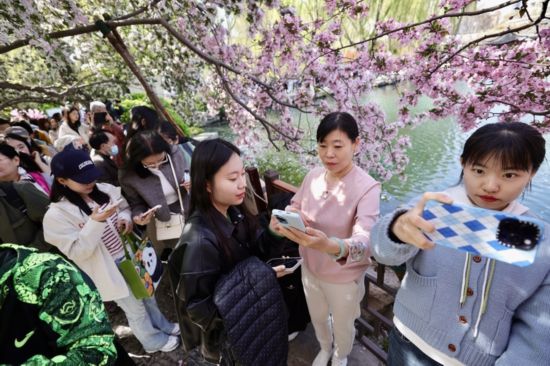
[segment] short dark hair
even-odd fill
[[[317,129],[316,138],[318,143],[322,142],[326,137],[330,133],[335,130],[339,130],[343,132],[347,135],[350,140],[355,141],[359,135],[358,125],[356,121],[352,115],[346,112],[333,112],[326,115],[321,121]]]
[[[106,134],[110,134],[110,132],[103,130],[97,130],[90,136],[89,140],[89,144],[93,149],[98,150],[100,149],[102,144],[107,143],[108,143],[110,137]]]
[[[462,164],[471,164],[482,163],[491,158],[501,161],[502,167],[527,171],[531,170],[536,172],[544,160],[545,156],[545,139],[539,131],[530,125],[522,122],[503,122],[487,124],[477,129],[466,141],[461,156]]]
[[[171,147],[157,131],[151,130],[144,130],[136,133],[131,139],[126,146],[126,152],[125,156],[124,169],[129,171],[133,171],[142,178],[148,177],[151,173],[142,165],[141,161],[149,156],[165,152],[170,155]]]
[[[3,142],[1,143],[0,144],[0,154],[5,156],[9,158],[10,159],[12,159],[19,156],[18,152],[11,146],[4,142]]]

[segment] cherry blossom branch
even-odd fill
[[[165,27],[168,32],[195,54],[208,63],[217,67],[221,67],[238,75],[240,75],[249,79],[262,87],[272,100],[281,105],[292,108],[304,113],[311,113],[311,111],[304,110],[297,106],[281,100],[273,94],[273,87],[269,85],[261,80],[218,59],[208,55],[197,47],[180,33],[170,25],[168,21],[164,19],[160,19],[160,23]]]
[[[451,60],[461,52],[468,48],[481,42],[488,39],[500,37],[509,34],[517,32],[535,26],[541,22],[545,17],[548,6],[549,0],[545,0],[542,4],[542,8],[540,16],[533,22],[525,25],[514,28],[509,29],[501,32],[489,34],[476,39],[464,45],[447,57],[434,68],[430,73],[432,74],[434,73]]]
[[[156,6],[160,1],[161,0],[154,0],[148,4],[140,8],[133,12],[113,19],[114,20],[118,21],[128,19],[136,16],[147,11],[148,10]]]
[[[276,145],[271,135],[271,130],[275,131],[282,136],[283,136],[290,140],[296,141],[296,139],[282,132],[272,124],[253,110],[243,101],[238,97],[234,94],[231,88],[227,79],[223,73],[220,66],[215,65],[216,72],[221,79],[223,88],[232,99],[262,124],[267,133],[267,136],[272,145],[280,152],[280,148]]]
[[[0,110],[10,106],[25,102],[47,103],[52,101],[52,99],[60,101],[65,101],[68,96],[76,97],[80,100],[77,96],[77,91],[98,85],[105,84],[125,84],[121,81],[112,79],[113,80],[104,80],[76,86],[68,88],[64,92],[59,93],[44,87],[35,87],[3,81],[0,81],[0,90],[6,90],[25,91],[33,93],[41,93],[49,97],[26,95],[0,103]],[[92,96],[82,92],[83,96],[92,100]]]
[[[341,50],[359,45],[376,40],[385,36],[398,32],[412,28],[415,28],[422,25],[427,24],[440,19],[469,16],[474,16],[483,14],[495,11],[509,6],[517,3],[522,1],[520,0],[511,0],[504,3],[492,7],[479,10],[475,11],[452,13],[448,13],[433,17],[426,20],[410,24],[384,32],[375,36],[337,48],[331,50],[331,52],[337,52]]]
[[[513,109],[509,112],[519,112],[531,114],[537,116],[546,116],[550,115],[550,110],[540,111],[526,110],[519,107],[509,102],[497,99],[487,100],[488,103],[498,103],[506,105],[511,107]]]
[[[68,37],[100,31],[100,27],[96,24],[90,24],[90,25],[59,31],[49,33],[43,36],[48,39],[56,39]],[[106,21],[105,23],[112,28],[135,25],[154,24],[160,24],[160,19],[156,18],[136,19],[117,21]],[[18,48],[28,45],[32,38],[27,38],[21,40],[15,41],[7,45],[0,46],[0,54],[6,53]]]

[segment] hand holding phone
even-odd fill
[[[437,244],[494,259],[519,266],[527,266],[534,262],[537,245],[544,237],[544,223],[532,217],[514,215],[510,213],[457,204],[444,204],[434,201],[428,201],[422,214],[423,218],[435,227],[434,232],[425,232],[424,235]]]
[[[105,205],[99,208],[98,211],[100,213],[108,211],[116,207],[121,204],[124,200],[121,198],[116,201]]]
[[[158,205],[157,205],[151,208],[145,212],[141,214],[141,217],[144,217],[154,212],[162,207],[160,204]]]
[[[279,210],[277,209],[273,209],[272,214],[278,221],[282,226],[288,228],[290,227],[304,232],[306,231],[306,227],[301,217],[298,213]]]

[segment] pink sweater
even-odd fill
[[[322,198],[322,193],[328,189],[324,176],[326,170],[322,167],[315,168],[307,175],[298,191],[291,201],[291,206],[301,210],[307,217],[312,227],[323,231],[327,236],[360,241],[369,244],[371,228],[379,217],[379,201],[381,189],[380,184],[359,167],[355,166],[342,179],[326,199]],[[339,263],[326,253],[310,248],[300,247],[300,253],[308,270],[323,281],[331,283],[347,283],[358,279],[363,276],[370,261],[370,250],[366,253],[364,259],[358,262],[351,262],[350,256],[345,263]]]

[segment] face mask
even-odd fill
[[[119,149],[117,145],[113,145],[112,147],[111,145],[110,154],[111,156],[115,156],[118,155],[119,151]]]

